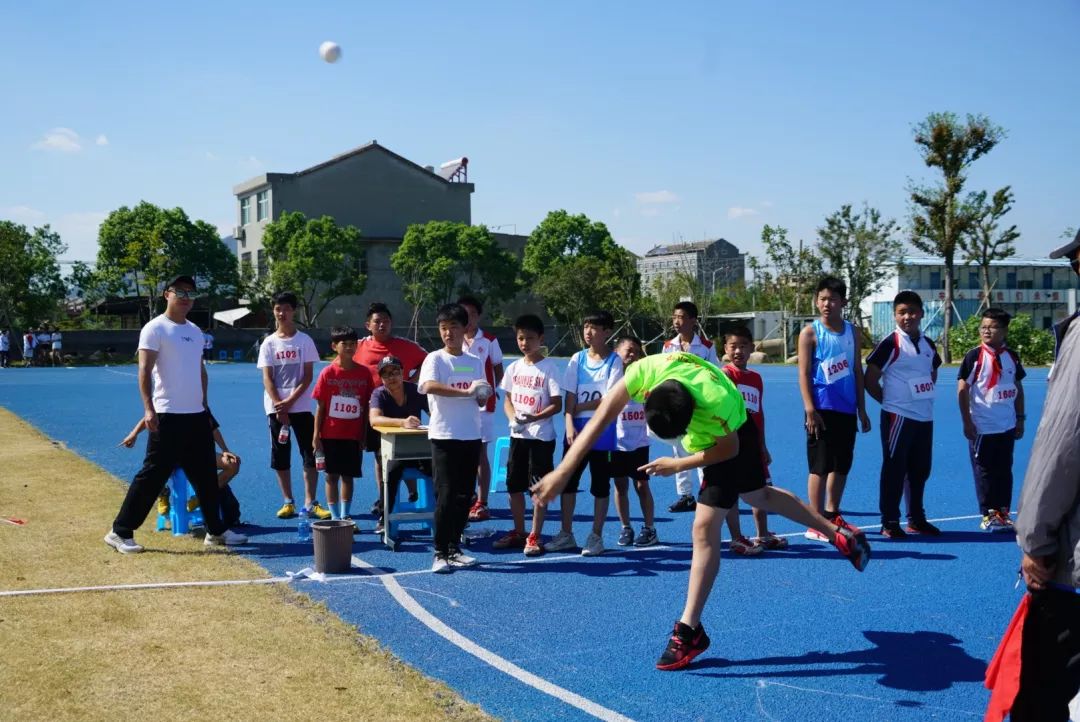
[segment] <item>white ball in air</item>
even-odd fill
[[[341,56],[341,49],[339,45],[332,41],[325,41],[320,45],[319,50],[320,57],[326,62],[331,63],[336,62]]]

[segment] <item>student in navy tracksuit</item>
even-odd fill
[[[920,326],[924,311],[921,297],[913,291],[904,290],[894,298],[894,315],[897,329],[882,340],[868,358],[865,379],[866,392],[882,405],[881,418],[882,463],[879,486],[879,505],[883,536],[892,539],[906,537],[905,529],[900,526],[900,501],[906,489],[908,505],[907,532],[936,535],[941,532],[927,520],[923,502],[925,485],[931,470],[933,424],[933,403],[937,373],[941,361],[933,341],[921,334]]]

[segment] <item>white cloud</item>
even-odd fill
[[[215,161],[219,159],[213,152],[209,151],[205,151],[204,158],[209,161]]]
[[[766,200],[760,202],[759,205],[764,208],[770,208],[774,206],[774,205],[773,201]]]
[[[79,135],[71,128],[58,127],[50,130],[44,134],[42,138],[31,146],[32,149],[72,153],[81,151],[82,147]]]
[[[99,146],[105,146],[109,145],[108,138],[103,134],[99,134],[95,140],[95,144]]]
[[[635,193],[635,200],[641,204],[669,204],[679,202],[679,197],[675,193],[668,190],[659,190],[661,191],[643,192]]]
[[[46,213],[37,209],[23,205],[18,205],[0,208],[0,219],[9,220],[22,225],[42,225],[46,217]]]
[[[659,208],[653,207],[651,206],[640,209],[640,214],[645,217],[654,217],[658,216],[661,212]]]
[[[734,206],[736,207],[730,207],[727,212],[727,217],[730,219],[738,219],[740,218],[756,216],[760,214],[758,210],[751,208]]]

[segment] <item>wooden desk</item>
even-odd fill
[[[431,460],[432,454],[426,429],[409,429],[401,427],[375,426],[372,428],[381,434],[380,456],[382,460],[383,476],[382,498],[383,502],[383,540],[385,545],[396,551],[396,541],[390,535],[391,521],[409,521],[426,520],[434,523],[434,512],[400,512],[392,514],[388,507],[389,495],[389,483],[388,476],[389,462],[407,460]]]

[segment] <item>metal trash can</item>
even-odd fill
[[[324,520],[312,522],[314,553],[314,566],[316,572],[327,573],[344,573],[350,571],[354,529],[353,522],[345,520]]]

